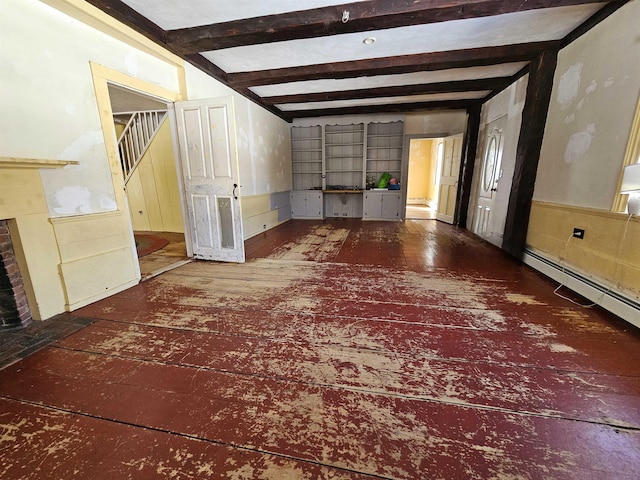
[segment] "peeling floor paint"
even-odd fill
[[[582,310],[553,295],[552,288],[535,273],[461,231],[429,221],[379,222],[291,222],[247,243],[248,263],[237,265],[194,261],[77,312],[96,322],[0,372],[0,478],[77,478],[385,479],[632,479],[640,468],[640,335],[619,320],[597,309]],[[437,255],[420,255],[427,248]]]

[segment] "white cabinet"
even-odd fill
[[[364,193],[363,206],[363,218],[370,220],[401,220],[401,214],[402,197],[399,191],[367,191]]]
[[[290,195],[292,218],[305,219],[323,219],[323,196],[321,191],[292,191]]]

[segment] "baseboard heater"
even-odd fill
[[[529,249],[525,249],[524,263],[549,277],[607,310],[622,318],[640,329],[640,305],[638,301],[608,287],[569,268],[563,268],[560,264]]]

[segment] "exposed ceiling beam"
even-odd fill
[[[299,118],[342,115],[383,113],[388,112],[406,112],[424,110],[465,110],[481,103],[482,99],[472,99],[470,100],[457,100],[426,102],[402,103],[381,105],[359,106],[309,110],[285,111],[282,113],[290,119]]]
[[[404,85],[340,91],[274,96],[265,96],[261,98],[265,103],[272,104],[315,102],[357,99],[362,99],[443,93],[454,93],[471,91],[502,90],[512,83],[511,77],[498,77],[459,81],[455,81],[410,85]]]
[[[602,3],[607,0],[546,0],[514,1],[492,0],[431,0],[427,1],[405,0],[371,0],[306,10],[172,30],[166,32],[166,42],[171,48],[183,53],[196,53],[234,47],[300,39],[305,39],[340,34],[369,31],[497,15],[544,8],[578,5],[588,3]]]
[[[491,65],[515,62],[528,61],[536,57],[545,50],[558,50],[559,41],[540,42],[439,52],[351,61],[247,72],[228,73],[229,83],[233,88],[263,85],[267,85],[319,79],[336,79],[418,72]]]
[[[90,4],[96,7],[116,19],[147,37],[166,46],[165,30],[124,3],[120,0],[85,0]]]

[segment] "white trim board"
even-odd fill
[[[640,328],[640,302],[624,295],[619,292],[567,268],[563,269],[561,265],[539,253],[526,248],[523,260],[524,263],[593,302],[603,308],[620,317],[636,327]]]

